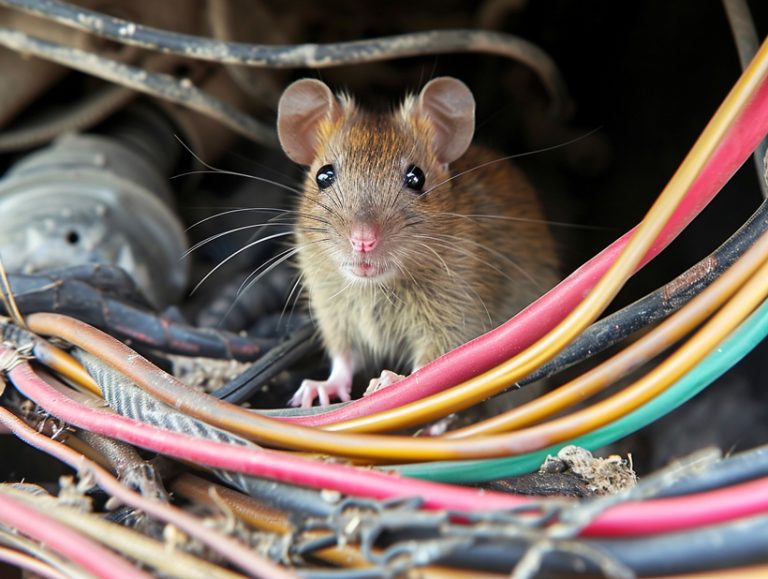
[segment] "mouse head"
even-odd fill
[[[382,279],[395,273],[395,264],[404,260],[416,228],[421,227],[425,236],[434,225],[434,215],[452,210],[448,166],[467,150],[473,138],[475,101],[466,85],[455,78],[441,77],[430,81],[418,95],[407,97],[398,111],[378,115],[362,111],[349,96],[333,94],[327,85],[317,80],[307,79],[296,81],[285,90],[279,102],[277,127],[280,143],[288,157],[309,169],[299,209],[297,232],[300,242],[323,238],[333,249],[324,253],[332,256],[341,272],[354,279]]]

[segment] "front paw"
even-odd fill
[[[388,370],[383,370],[378,378],[371,379],[367,388],[363,395],[366,396],[391,385],[403,379],[404,376]]]
[[[320,406],[326,406],[330,404],[331,397],[346,402],[350,400],[350,385],[345,384],[329,380],[324,381],[320,381],[305,379],[302,383],[300,387],[289,401],[290,406],[308,408],[312,406],[315,399],[318,398]]]

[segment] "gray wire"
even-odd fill
[[[136,93],[124,87],[110,84],[88,96],[82,100],[57,112],[54,118],[47,116],[41,116],[25,125],[16,127],[0,133],[0,153],[32,148],[43,145],[64,133],[80,131],[89,128],[98,123],[136,97]]]
[[[0,45],[15,51],[52,61],[120,85],[176,103],[215,119],[236,132],[262,144],[274,147],[278,146],[275,130],[224,102],[197,88],[189,80],[180,80],[168,74],[151,72],[78,49],[46,41],[6,27],[0,27]]]
[[[110,407],[120,414],[165,429],[219,442],[254,448],[259,448],[255,444],[246,439],[215,427],[195,418],[177,411],[147,394],[126,377],[116,372],[94,356],[84,351],[76,349],[73,353],[100,386],[105,400]],[[222,470],[213,470],[220,479],[247,494],[287,512],[308,516],[326,517],[333,512],[333,506],[324,500],[319,493],[293,486]]]
[[[536,45],[513,35],[488,31],[472,30],[451,30],[431,31],[340,43],[273,46],[221,41],[148,27],[56,0],[0,0],[1,4],[121,43],[185,57],[222,63],[274,68],[320,68],[374,62],[398,58],[459,52],[484,53],[507,57],[526,64],[536,73],[552,99],[553,111],[560,116],[568,115],[571,108],[566,86],[553,60]]]

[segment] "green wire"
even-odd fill
[[[391,467],[402,475],[416,478],[456,483],[480,482],[525,474],[537,470],[548,455],[557,453],[562,447],[573,444],[592,450],[602,447],[635,432],[679,407],[703,390],[738,362],[761,342],[768,334],[768,299],[744,321],[721,345],[681,379],[656,398],[624,417],[595,431],[575,439],[554,445],[539,451],[508,458],[477,461],[460,461],[410,464]]]

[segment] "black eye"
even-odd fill
[[[416,191],[420,191],[423,189],[425,182],[425,176],[423,171],[418,166],[410,165],[407,169],[405,175],[405,186]]]
[[[316,175],[316,181],[320,189],[325,189],[331,186],[335,182],[336,178],[335,170],[332,164],[328,164],[321,167],[318,171]]]

